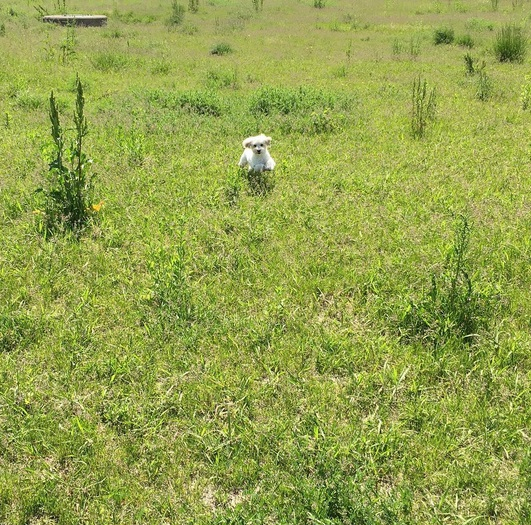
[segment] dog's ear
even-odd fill
[[[267,146],[269,147],[271,145],[271,141],[272,141],[271,137],[268,137],[266,136],[264,141]]]
[[[249,148],[251,145],[254,137],[247,137],[242,143],[243,148]]]

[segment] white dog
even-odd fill
[[[242,143],[244,150],[239,162],[239,166],[242,167],[248,166],[249,171],[253,171],[260,172],[273,170],[275,166],[275,162],[269,153],[268,148],[271,144],[271,138],[264,135],[263,133],[257,136],[246,138]]]

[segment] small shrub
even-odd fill
[[[474,47],[474,42],[472,38],[469,34],[467,34],[462,36],[457,39],[457,44],[463,47],[469,48],[470,49]]]
[[[433,39],[435,45],[448,44],[453,44],[455,36],[454,35],[454,30],[451,28],[440,28],[435,31]]]
[[[494,46],[494,53],[499,62],[516,62],[523,63],[527,49],[527,39],[524,34],[522,28],[515,25],[506,25],[497,33]]]
[[[478,81],[476,93],[476,97],[478,100],[485,101],[491,98],[493,87],[492,82],[490,78],[487,74],[484,67],[483,67],[478,70]]]
[[[84,152],[84,140],[88,132],[88,128],[84,112],[84,97],[82,84],[78,76],[77,83],[76,108],[74,114],[75,135],[68,148],[66,142],[66,138],[60,124],[57,102],[52,91],[50,98],[50,112],[51,130],[55,152],[54,157],[49,166],[48,184],[44,191],[46,201],[44,214],[45,222],[45,233],[51,233],[58,229],[63,228],[73,231],[77,231],[86,226],[95,211],[99,209],[98,205],[91,205],[93,190],[93,178],[90,172],[91,161]]]
[[[178,0],[173,0],[171,8],[171,12],[170,16],[167,21],[167,25],[170,27],[181,25],[183,23],[185,15],[185,7],[181,4],[176,1]]]
[[[436,105],[435,88],[432,88],[430,92],[428,89],[426,79],[422,82],[420,77],[414,81],[412,93],[412,107],[411,130],[414,138],[420,138],[424,136],[428,122],[434,120],[435,116]]]
[[[215,55],[221,56],[229,54],[233,52],[231,45],[225,42],[221,43],[219,43],[213,46],[210,51],[210,54]]]

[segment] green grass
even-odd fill
[[[500,62],[492,52],[498,28],[522,22],[526,7],[484,2],[360,1],[336,0],[317,10],[311,0],[296,2],[239,0],[200,2],[196,13],[187,9],[184,21],[194,30],[167,30],[172,2],[91,2],[90,13],[109,15],[108,28],[63,28],[41,24],[31,2],[12,0],[0,9],[2,61],[0,86],[0,522],[7,524],[239,524],[528,524],[531,515],[530,404],[531,229],[526,63]],[[47,104],[52,90],[66,136],[71,136],[78,74],[83,84],[88,132],[82,144],[90,154],[93,193],[103,204],[96,220],[75,235],[66,230],[44,238],[39,229],[39,209],[54,149]],[[271,137],[276,170],[256,179],[237,168],[243,138],[262,132]],[[437,90],[437,113],[420,141],[411,136],[412,84],[418,77]],[[473,38],[472,72],[463,67],[463,47],[434,45],[433,34],[440,26]],[[230,42],[232,53],[216,56],[209,53],[215,42]],[[488,101],[478,98],[482,70],[488,71]],[[67,7],[76,14],[88,9],[86,3],[70,0]]]

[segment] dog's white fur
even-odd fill
[[[238,165],[242,167],[248,166],[249,171],[257,171],[255,172],[269,171],[273,170],[276,164],[269,152],[268,148],[271,144],[271,137],[268,137],[261,133],[260,135],[246,138],[242,143],[244,150]]]

